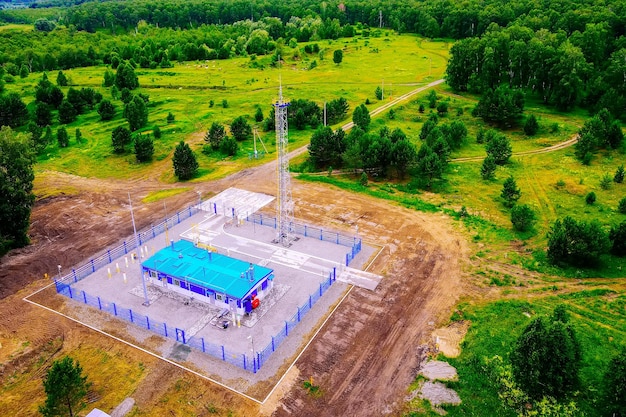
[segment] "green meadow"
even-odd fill
[[[384,81],[389,100],[443,76],[449,44],[445,42],[433,42],[409,35],[398,35],[388,32],[379,37],[344,39],[318,42],[321,54],[305,54],[303,43],[294,48],[285,47],[285,56],[279,69],[270,66],[270,56],[237,58],[226,60],[176,63],[173,69],[135,69],[141,87],[136,91],[150,96],[148,126],[138,133],[150,132],[157,124],[164,135],[155,142],[154,162],[145,164],[137,163],[133,154],[115,155],[112,151],[110,131],[126,122],[122,115],[123,104],[118,100],[112,100],[110,89],[101,87],[106,66],[70,69],[64,72],[73,88],[91,87],[97,89],[117,106],[117,116],[111,121],[101,122],[95,110],[84,114],[67,126],[71,139],[76,128],[80,128],[84,140],[78,144],[71,140],[68,148],[60,149],[55,145],[50,145],[40,157],[37,166],[38,171],[59,171],[81,176],[101,178],[140,178],[157,176],[164,183],[176,182],[171,166],[171,158],[175,145],[182,140],[189,142],[196,153],[200,167],[199,174],[192,182],[219,178],[247,167],[266,162],[275,151],[275,132],[264,132],[259,125],[259,133],[269,155],[257,160],[249,158],[255,146],[252,139],[241,142],[239,153],[234,157],[225,158],[220,154],[206,155],[201,152],[204,135],[213,122],[228,124],[236,117],[243,115],[254,125],[253,115],[260,106],[266,118],[278,96],[278,85],[282,81],[284,99],[306,99],[315,101],[321,108],[326,101],[345,96],[352,109],[369,98],[371,110],[382,104],[374,98],[374,89]],[[34,89],[42,73],[32,73],[25,80],[15,76],[15,82],[6,84],[7,91],[18,91],[27,103],[34,101]],[[289,133],[290,150],[306,145],[311,134],[310,130],[299,131],[292,128]],[[338,65],[333,63],[332,54],[335,49],[343,49],[344,61]],[[166,118],[171,111],[176,121],[168,125]],[[49,73],[49,78],[54,81],[57,73]],[[318,65],[310,70],[313,60]],[[256,149],[263,150],[259,141]],[[228,107],[222,106],[225,99]]]

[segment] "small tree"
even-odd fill
[[[67,86],[68,84],[68,80],[63,71],[59,71],[57,75],[56,82],[57,85],[60,86]]]
[[[82,368],[78,362],[69,357],[65,357],[62,359],[54,362],[43,381],[44,389],[47,396],[44,405],[39,407],[40,413],[45,417],[55,417],[68,416],[73,417],[86,406],[86,398],[88,389],[90,385],[87,381],[87,377],[83,375]]]
[[[122,126],[117,126],[112,132],[112,144],[114,152],[120,154],[125,152],[126,146],[130,144],[132,140],[132,136],[130,130]]]
[[[481,126],[478,131],[476,137],[476,143],[480,144],[484,143],[485,139],[485,131]]]
[[[115,78],[115,84],[120,90],[127,87],[130,91],[140,86],[133,67],[129,62],[125,62],[117,67]]]
[[[147,125],[148,119],[148,110],[146,104],[144,100],[138,96],[135,96],[130,103],[127,104],[124,110],[124,115],[128,121],[129,127],[131,131],[135,131]]]
[[[75,133],[75,139],[77,143],[81,143],[82,139],[82,134],[79,128],[76,128]]]
[[[605,173],[602,178],[600,182],[600,186],[603,190],[607,190],[611,188],[612,184],[612,179],[609,173]]]
[[[509,176],[505,181],[502,189],[501,196],[504,200],[507,207],[513,207],[517,201],[521,196],[521,192],[519,188],[517,188],[516,182],[512,176]]]
[[[58,128],[57,133],[57,140],[59,147],[64,148],[68,146],[69,146],[69,137],[67,131],[65,127],[62,126]]]
[[[357,126],[361,128],[362,130],[367,131],[371,120],[369,112],[367,108],[364,104],[360,104],[354,111],[353,116],[353,123]]]
[[[621,199],[618,204],[618,212],[624,214],[626,214],[626,197],[625,197]]]
[[[622,348],[620,352],[612,359],[603,378],[605,403],[607,405],[606,416],[622,417],[626,416],[626,348]]]
[[[333,52],[333,62],[338,65],[339,64],[342,62],[343,58],[343,51],[339,49]]]
[[[28,66],[27,66],[24,64],[22,64],[20,68],[20,73],[19,71],[20,78],[27,78],[30,73]]]
[[[175,121],[175,116],[170,112],[168,112],[168,114],[166,118],[167,123],[170,124],[174,123]]]
[[[223,125],[217,122],[213,122],[210,128],[207,132],[205,136],[205,141],[210,144],[211,148],[214,150],[220,149],[221,143],[226,137],[226,133]]]
[[[523,128],[524,131],[527,136],[533,136],[537,133],[539,129],[539,125],[537,120],[534,114],[531,114],[527,120],[526,121]]]
[[[586,203],[586,204],[591,205],[595,203],[596,201],[596,195],[594,191],[588,193],[585,199]]]
[[[496,164],[499,165],[505,165],[508,161],[512,154],[512,150],[509,139],[505,135],[497,133],[499,134],[494,134],[492,139],[487,142],[486,148],[487,154],[493,157]]]
[[[187,180],[192,178],[195,174],[199,166],[196,159],[195,155],[189,146],[182,140],[176,147],[173,158],[173,165],[175,174],[179,180]]]
[[[378,100],[382,100],[383,98],[383,91],[381,87],[379,86],[377,86],[375,90],[375,96]]]
[[[222,102],[222,106],[223,108],[227,108],[229,107],[229,103],[228,103],[227,99],[223,99]]]
[[[76,118],[77,114],[75,109],[73,105],[66,99],[64,99],[59,107],[59,120],[61,124],[67,124],[73,122]]]
[[[362,172],[361,176],[359,181],[360,185],[365,186],[369,185],[368,184],[368,177],[366,172]]]
[[[483,161],[483,163],[481,167],[481,177],[485,180],[490,180],[494,178],[497,166],[493,157],[491,156],[487,156]]]
[[[527,205],[515,205],[511,211],[511,221],[515,229],[519,231],[525,231],[531,228],[535,221],[535,214],[533,210]]]
[[[625,174],[624,166],[622,163],[617,169],[614,175],[613,180],[616,183],[623,183]]]
[[[102,121],[105,121],[113,119],[115,117],[116,109],[114,105],[110,101],[105,99],[100,102],[97,108],[97,111]]]
[[[551,317],[538,317],[532,320],[518,339],[511,353],[511,360],[514,379],[531,398],[539,399],[545,396],[551,396],[560,399],[575,389],[578,385],[578,375],[581,359],[581,348],[574,330],[568,322],[567,314],[562,306],[558,306]]]
[[[221,153],[222,153],[228,156],[234,156],[237,154],[238,150],[238,144],[236,140],[232,137],[226,137],[222,140],[219,148]]]
[[[105,71],[104,75],[103,86],[106,87],[110,87],[114,85],[115,81],[115,76],[112,71],[111,71],[107,68]]]
[[[134,149],[137,161],[141,163],[150,161],[154,153],[154,146],[153,141],[149,134],[147,135],[139,135],[135,137],[134,145]]]
[[[52,123],[52,112],[48,104],[41,102],[37,102],[35,109],[35,121],[37,125],[41,127],[53,124]]]
[[[424,107],[423,103],[420,103],[418,108],[418,112],[422,114],[425,112],[425,105]]]
[[[155,139],[159,139],[162,137],[162,133],[159,126],[157,125],[156,124],[153,128],[153,134]]]
[[[257,123],[261,123],[264,119],[263,111],[262,111],[261,107],[257,107],[254,118]]]
[[[248,138],[252,135],[252,130],[245,117],[243,116],[239,116],[233,120],[230,126],[230,130],[233,137],[238,141],[242,141]]]
[[[449,106],[448,107],[448,102],[444,101],[441,101],[437,106],[437,111],[440,116],[444,116],[447,115]]]

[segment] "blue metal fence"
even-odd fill
[[[184,330],[168,325],[164,322],[155,321],[141,314],[80,290],[73,289],[72,285],[123,256],[135,252],[136,248],[197,213],[199,209],[195,206],[190,206],[158,224],[137,233],[138,246],[134,237],[90,260],[59,279],[55,279],[57,293],[79,302],[92,306],[112,315],[188,346],[246,370],[256,373],[294,328],[336,280],[336,268],[331,271],[327,279],[311,294],[306,302],[298,308],[294,314],[264,348],[257,351],[250,358],[248,355],[228,350],[225,346],[208,342],[203,338],[192,337],[187,339]],[[361,251],[361,238],[346,236],[305,225],[294,224],[293,229],[297,234],[315,238],[351,248],[346,255],[346,266]],[[245,220],[276,228],[275,217],[254,214]]]
[[[348,236],[303,224],[294,223],[289,227],[297,234],[306,237],[313,238],[343,246],[349,247],[351,251],[346,254],[345,265],[348,266],[351,262],[362,249],[362,239],[355,236]],[[246,221],[265,226],[277,228],[277,221],[275,217],[264,215],[257,212],[246,217]]]
[[[296,312],[289,320],[285,321],[285,326],[272,338],[270,343],[260,350],[253,353],[252,358],[245,354],[229,350],[223,345],[217,345],[207,341],[202,337],[192,337],[187,339],[184,330],[152,319],[146,316],[99,297],[88,294],[84,291],[73,289],[70,283],[55,280],[56,289],[58,293],[71,299],[97,308],[119,318],[165,337],[170,338],[211,356],[252,372],[256,373],[294,328],[304,317],[312,307],[331,286],[336,280],[336,269],[333,269],[326,280],[320,284],[319,289],[312,293],[304,304],[298,308]]]

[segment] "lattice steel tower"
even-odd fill
[[[277,215],[277,234],[275,242],[280,243],[285,246],[289,246],[294,239],[294,204],[292,199],[289,169],[288,144],[288,123],[287,108],[290,103],[283,100],[282,89],[282,80],[279,87],[279,95],[278,100],[274,103],[275,113],[275,121],[276,139],[278,158],[277,170],[278,178]]]

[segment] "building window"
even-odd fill
[[[151,270],[150,272],[150,276],[153,278],[157,278],[157,274],[156,271]]]
[[[179,286],[180,286],[180,281],[178,279],[174,279],[174,285]]]
[[[223,295],[221,294],[216,293],[215,296],[216,296],[216,300],[221,301],[223,301]]]

